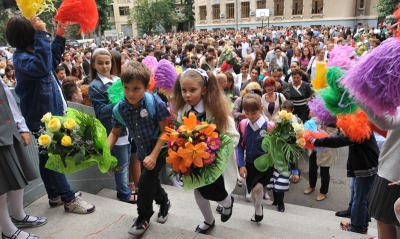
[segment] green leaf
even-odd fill
[[[82,163],[85,159],[85,155],[80,152],[79,152],[75,154],[74,157],[75,165],[78,165]]]

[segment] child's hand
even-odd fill
[[[39,17],[33,16],[30,20],[32,25],[35,30],[46,31],[46,25]]]
[[[24,146],[30,145],[29,144],[31,140],[31,134],[28,132],[23,132],[21,133],[20,134],[20,135],[23,141]]]
[[[242,166],[239,171],[241,177],[245,179],[246,179],[247,175],[247,170],[245,166]]]
[[[143,161],[143,166],[149,170],[153,170],[156,164],[156,162],[157,158],[150,155],[146,157],[145,158]]]
[[[399,185],[400,185],[400,179],[399,181],[393,182],[388,184],[388,186]]]
[[[65,38],[66,32],[66,28],[64,24],[60,22],[57,24],[57,35],[59,35],[61,37]]]

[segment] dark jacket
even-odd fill
[[[15,91],[20,99],[20,104],[21,112],[25,119],[29,130],[36,131],[45,126],[41,121],[42,116],[49,112],[56,116],[62,116],[64,112],[63,103],[63,96],[57,79],[53,71],[58,65],[65,48],[65,39],[57,35],[51,43],[51,34],[41,31],[35,31],[34,52],[30,52],[23,49],[17,49],[13,56],[13,61],[15,68],[15,75],[18,80]]]
[[[111,132],[112,128],[111,118],[112,116],[112,112],[113,106],[109,99],[107,89],[113,84],[111,83],[104,84],[102,80],[97,76],[90,84],[88,89],[89,97],[92,103],[92,105],[95,111],[96,118],[100,121],[107,131],[107,136]],[[127,128],[123,127],[120,134],[120,137],[126,135],[127,135],[126,129]]]
[[[347,165],[347,177],[366,177],[371,176],[377,173],[378,169],[378,164],[379,150],[374,134],[371,134],[370,138],[361,143],[357,143],[352,141],[347,137],[340,135],[315,140],[314,145],[320,147],[324,147],[337,148],[347,146],[349,146],[349,149]]]

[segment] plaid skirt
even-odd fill
[[[373,185],[369,192],[368,197],[369,203],[369,207],[368,209],[371,216],[372,217],[386,224],[393,224],[400,228],[400,224],[395,214],[394,209],[394,205],[396,201],[400,196],[400,185],[388,186],[389,181],[377,175]]]

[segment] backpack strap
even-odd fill
[[[120,123],[126,127],[127,125],[123,118],[122,117],[119,110],[119,103],[117,103],[113,108],[112,112],[116,120]]]
[[[154,95],[148,92],[145,92],[144,97],[146,109],[148,111],[149,115],[152,120],[155,120],[156,110]],[[160,127],[158,126],[156,130],[155,130],[153,134],[153,138],[158,138],[160,131]]]
[[[239,123],[240,132],[239,133],[241,134],[242,138],[241,146],[244,147],[244,143],[246,130],[247,126],[249,120],[247,118],[242,120]]]

